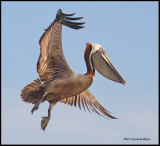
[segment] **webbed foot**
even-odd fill
[[[41,121],[41,129],[44,130],[45,130],[46,127],[50,119],[50,117],[42,117],[43,119]]]

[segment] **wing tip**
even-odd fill
[[[85,24],[85,22],[81,22],[81,23],[69,21],[70,20],[74,20],[72,21],[77,20],[79,20],[83,18],[84,17],[69,17],[72,16],[76,13],[68,14],[63,13],[61,9],[59,9],[56,16],[56,20],[63,25],[64,25],[73,29],[80,29],[85,27],[81,25]]]

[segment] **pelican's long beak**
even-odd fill
[[[100,73],[105,77],[111,80],[116,82],[121,83],[124,85],[126,84],[126,82],[121,76],[113,65],[109,58],[103,49],[99,50],[98,50],[91,55],[91,59],[92,63],[96,70]]]

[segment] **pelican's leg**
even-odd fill
[[[39,106],[39,105],[41,102],[40,100],[39,103],[38,101],[32,109],[31,112],[33,115],[33,112],[37,110]]]
[[[51,117],[51,113],[52,107],[56,104],[54,103],[50,103],[50,105],[48,111],[48,116],[46,117],[42,117],[41,124],[41,129],[44,130],[45,130],[46,127]]]
[[[33,115],[33,112],[37,110],[40,104],[43,100],[47,93],[47,91],[43,96],[35,105],[32,109],[31,112]]]

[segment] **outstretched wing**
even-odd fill
[[[102,116],[105,115],[105,116],[113,119],[117,119],[108,113],[110,112],[108,111],[102,106],[100,104],[95,98],[89,90],[88,89],[83,92],[75,96],[69,97],[62,100],[60,102],[67,104],[72,106],[73,105],[76,107],[77,102],[79,107],[81,110],[81,103],[85,111],[86,111],[87,108],[90,113],[89,106],[91,110],[95,113]]]
[[[41,81],[43,81],[48,82],[48,81],[69,76],[73,74],[73,72],[68,65],[63,53],[61,36],[62,30],[62,24],[74,29],[78,29],[83,28],[82,24],[84,24],[85,23],[72,22],[68,20],[78,20],[82,18],[84,17],[82,17],[74,18],[68,17],[73,15],[76,13],[70,14],[64,14],[60,8],[57,13],[56,18],[52,23],[45,31],[45,32],[41,37],[39,42],[40,46],[40,54],[39,59],[37,63],[37,71],[39,74]]]

